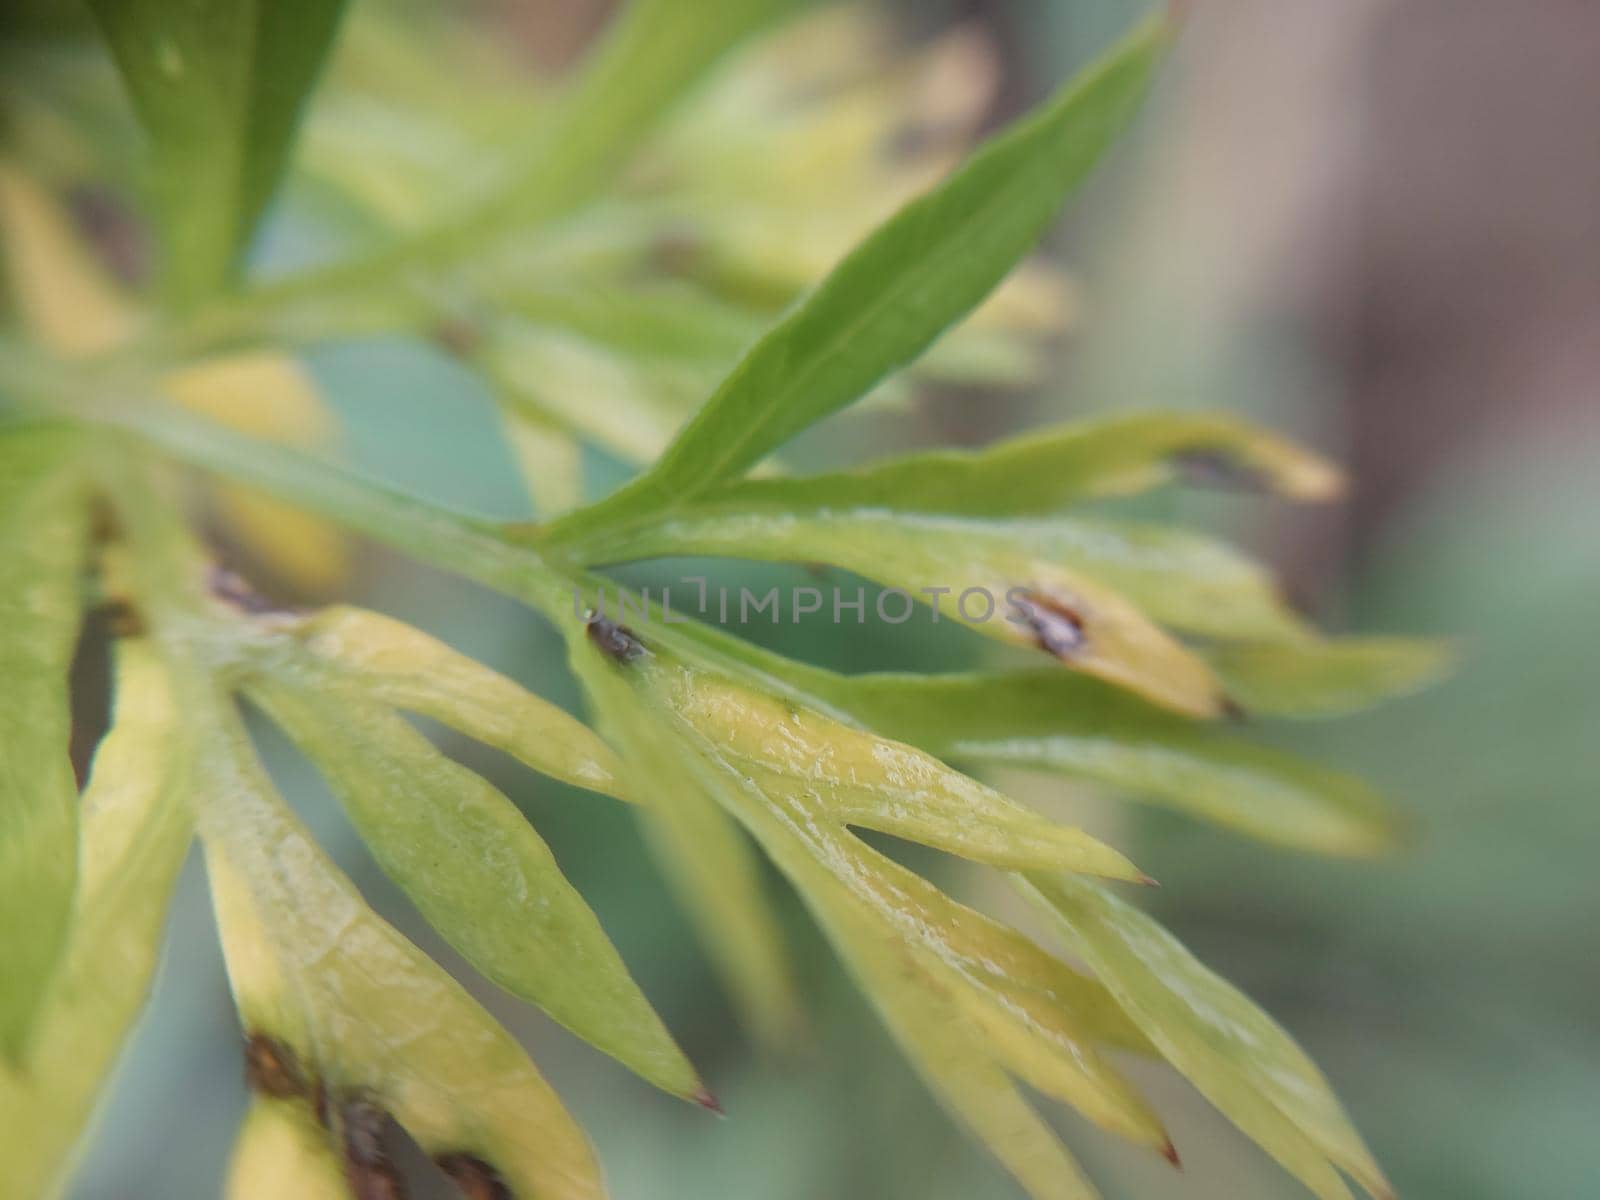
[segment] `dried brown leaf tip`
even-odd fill
[[[591,610],[585,617],[585,632],[590,641],[612,660],[621,663],[633,662],[645,653],[644,645],[627,627],[611,621],[598,612]]]
[[[406,1193],[403,1183],[391,1162],[385,1146],[385,1138],[388,1115],[381,1109],[363,1098],[346,1103],[339,1112],[347,1181],[355,1200],[404,1200]]]
[[[1060,660],[1069,661],[1080,656],[1087,645],[1086,618],[1078,608],[1058,598],[1034,591],[1013,592],[1008,597],[1018,620],[1031,632],[1038,647]]]
[[[499,1173],[484,1161],[470,1154],[456,1153],[437,1157],[436,1163],[467,1200],[513,1200],[513,1194]]]
[[[248,1035],[244,1052],[246,1082],[251,1090],[261,1095],[276,1098],[302,1097],[307,1094],[307,1083],[292,1049],[267,1035],[258,1032]]]

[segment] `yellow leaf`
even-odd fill
[[[316,447],[331,441],[337,433],[335,418],[306,370],[287,354],[261,351],[220,358],[184,368],[168,377],[165,389],[181,406],[239,432],[267,441],[299,447]],[[319,596],[336,590],[348,572],[347,546],[342,536],[324,521],[253,490],[223,483],[214,490],[219,511],[246,549],[300,591]]]
[[[0,160],[0,242],[4,248],[8,279],[25,327],[45,347],[64,356],[88,355],[106,351],[124,339],[134,327],[134,315],[128,302],[73,229],[65,214],[43,188],[16,168]]]
[[[330,1146],[326,1132],[318,1126],[307,1106],[289,1100],[257,1098],[252,1104],[241,1127],[230,1164],[226,1186],[226,1200],[349,1200],[343,1167]]]

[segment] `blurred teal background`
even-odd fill
[[[1084,313],[1044,394],[1023,401],[948,390],[904,412],[843,418],[811,437],[804,453],[837,461],[868,445],[987,439],[1018,424],[1118,407],[1220,404],[1301,434],[1351,465],[1354,493],[1343,511],[1308,513],[1233,499],[1160,501],[1183,517],[1226,530],[1284,570],[1294,596],[1336,629],[1453,636],[1463,665],[1447,684],[1355,720],[1268,729],[1264,734],[1374,778],[1406,816],[1411,836],[1398,857],[1362,865],[1290,857],[1171,817],[1033,783],[1026,796],[1104,827],[1166,886],[1153,903],[1191,947],[1279,1018],[1324,1066],[1403,1195],[1414,1200],[1567,1200],[1600,1195],[1600,694],[1596,632],[1600,609],[1600,321],[1600,15],[1592,5],[1542,5],[1539,22],[1493,0],[1245,0],[1199,3],[1176,66],[1139,134],[1061,231],[1057,246],[1083,297]],[[937,1111],[789,897],[784,908],[816,1024],[809,1052],[782,1062],[754,1055],[626,813],[449,737],[445,743],[507,791],[537,824],[729,1111],[725,1122],[665,1099],[529,1010],[478,986],[480,997],[522,1037],[594,1137],[620,1200],[936,1200],[1017,1195],[1005,1177]],[[244,1099],[235,1023],[196,863],[182,882],[158,998],[127,1061],[74,1194],[77,1200],[214,1196]],[[319,350],[310,362],[347,421],[352,458],[416,491],[490,513],[522,512],[522,489],[477,384],[432,350],[389,341]],[[1183,1174],[1126,1152],[1070,1117],[1062,1125],[1109,1198],[1289,1198],[1302,1193],[1180,1083],[1144,1073],[1186,1160]],[[362,556],[359,599],[416,623],[565,703],[576,700],[555,640],[514,604],[368,549]],[[1006,56],[999,112],[1034,100],[1132,17],[1118,0],[905,5],[907,36],[957,20],[978,23]],[[311,772],[263,733],[282,786],[377,905],[430,952],[459,967],[370,862]],[[971,651],[916,623],[894,630],[784,629],[786,650],[839,665],[957,662]],[[522,34],[576,43],[593,22],[584,5],[548,4],[517,15]],[[781,575],[710,565],[735,586]],[[918,859],[960,892],[959,868]]]

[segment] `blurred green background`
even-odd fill
[[[1444,685],[1361,718],[1265,732],[1378,781],[1406,816],[1410,837],[1397,857],[1364,865],[1293,858],[1169,816],[1031,782],[1025,797],[1110,830],[1165,887],[1152,903],[1199,955],[1262,1002],[1321,1062],[1401,1192],[1414,1200],[1571,1200],[1600,1193],[1600,882],[1600,693],[1595,635],[1600,602],[1600,78],[1600,11],[1591,5],[1539,5],[1539,19],[1495,0],[1198,0],[1180,56],[1138,134],[1061,229],[1055,252],[1072,274],[1083,311],[1040,393],[1022,399],[947,388],[905,410],[843,418],[808,439],[804,454],[839,462],[870,446],[987,439],[1021,424],[1119,407],[1220,405],[1299,433],[1350,465],[1355,486],[1342,510],[1310,513],[1231,498],[1160,500],[1187,519],[1224,529],[1280,567],[1295,598],[1336,629],[1453,636],[1462,648],[1462,669]],[[523,1038],[594,1138],[621,1200],[1009,1197],[1018,1193],[937,1110],[792,901],[784,907],[815,1023],[810,1050],[789,1061],[755,1055],[621,806],[534,777],[457,738],[445,741],[524,807],[728,1109],[726,1122],[667,1100],[525,1007],[477,986],[488,1007]],[[196,863],[181,886],[158,997],[126,1062],[73,1195],[79,1200],[215,1195],[244,1098],[235,1021]],[[310,364],[345,419],[353,459],[414,490],[488,513],[523,512],[522,488],[478,384],[430,348],[386,340],[318,350]],[[364,548],[357,595],[570,704],[576,698],[555,640],[512,603]],[[1181,1083],[1143,1074],[1186,1160],[1181,1176],[1060,1117],[1108,1197],[1287,1198],[1301,1193]],[[964,21],[994,41],[1004,67],[992,121],[1034,100],[1128,23],[1137,8],[1117,0],[909,3],[898,14],[907,40]],[[313,774],[268,735],[265,744],[286,792],[381,910],[432,953],[459,967],[365,856]],[[918,622],[890,629],[783,628],[791,653],[847,667],[958,661],[971,650]],[[601,17],[601,5],[553,3],[479,7],[550,62],[573,54]],[[266,253],[293,257],[302,238],[291,207],[280,216]],[[734,586],[784,577],[780,569],[706,566]],[[961,892],[960,869],[928,858],[917,863]]]

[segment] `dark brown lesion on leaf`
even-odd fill
[[[308,1097],[310,1089],[295,1053],[289,1046],[263,1033],[257,1032],[247,1036],[244,1053],[246,1083],[254,1093],[278,1099]]]
[[[1222,448],[1190,447],[1170,455],[1168,460],[1181,480],[1193,486],[1228,491],[1262,494],[1276,491],[1274,481],[1268,473],[1230,451]]]
[[[386,1112],[364,1097],[345,1100],[338,1108],[338,1122],[343,1151],[346,1179],[355,1200],[404,1200],[406,1189],[390,1158],[386,1143],[387,1127],[391,1119]]]
[[[498,1171],[476,1156],[464,1152],[440,1155],[435,1162],[467,1200],[513,1200],[513,1194]]]
[[[99,607],[99,615],[103,620],[109,636],[118,639],[143,637],[147,632],[147,627],[141,612],[128,597],[113,596],[107,598]]]
[[[588,638],[600,651],[618,663],[631,663],[645,654],[644,645],[632,631],[625,626],[611,621],[598,612],[591,609],[585,618],[585,631]]]
[[[355,1200],[404,1200],[406,1189],[390,1158],[386,1143],[391,1117],[363,1093],[332,1093],[322,1079],[312,1077],[303,1067],[295,1051],[284,1042],[258,1030],[247,1035],[244,1049],[245,1079],[252,1093],[273,1099],[303,1101],[343,1154],[346,1180]],[[481,1192],[490,1197],[510,1193]]]
[[[1087,619],[1081,607],[1042,592],[1030,590],[1011,594],[1009,598],[1017,621],[1030,632],[1038,648],[1066,663],[1081,658],[1088,646]]]
[[[476,323],[463,316],[446,316],[436,321],[429,332],[434,343],[454,358],[465,361],[473,359],[481,351],[484,339],[482,331]]]

